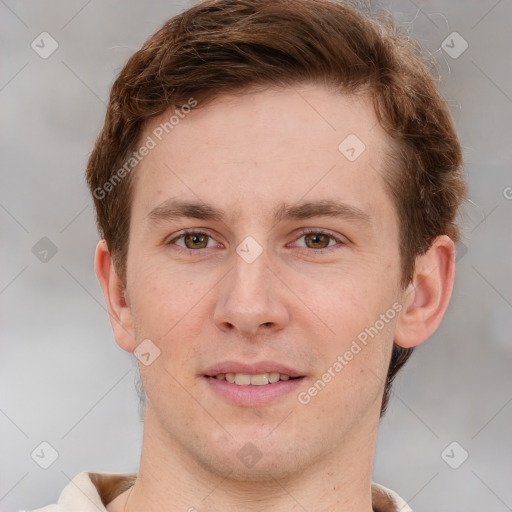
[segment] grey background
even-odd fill
[[[93,271],[93,256],[97,238],[90,198],[83,177],[86,160],[103,120],[110,86],[124,62],[166,19],[190,6],[187,2],[66,1],[0,0],[1,51],[0,98],[2,111],[0,212],[2,241],[0,285],[1,327],[1,372],[0,435],[2,450],[0,473],[0,507],[2,511],[29,509],[56,501],[60,491],[79,471],[128,472],[137,469],[142,432],[134,386],[137,370],[131,358],[115,345],[100,289]],[[449,102],[464,148],[471,201],[463,218],[465,235],[452,302],[441,329],[420,348],[396,381],[391,406],[381,426],[374,473],[375,480],[398,491],[416,511],[512,511],[512,421],[511,325],[512,301],[511,233],[512,189],[511,159],[512,119],[510,0],[433,1],[389,0],[375,3],[388,11],[437,59],[443,93]],[[43,60],[30,46],[42,31],[48,31],[60,46],[51,56]],[[58,459],[45,471],[30,456],[43,440],[49,442],[58,453]],[[453,59],[440,45],[455,30],[468,42],[468,50]],[[48,237],[58,250],[47,262],[39,261],[32,249],[42,237]],[[453,440],[461,446],[447,452],[452,465],[461,460],[463,448],[470,455],[458,469],[452,469],[440,455]]]

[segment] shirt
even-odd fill
[[[127,490],[134,484],[136,475],[120,474],[104,474],[81,472],[64,488],[61,494],[58,503],[34,510],[31,512],[106,512],[105,506],[119,495]],[[374,512],[413,512],[404,500],[392,490],[378,484],[372,483],[372,505]]]

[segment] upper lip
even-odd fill
[[[273,361],[261,361],[252,363],[248,363],[233,361],[223,361],[215,364],[206,369],[204,374],[207,376],[214,376],[220,374],[230,373],[237,374],[247,374],[254,375],[266,373],[277,373],[289,375],[291,377],[300,377],[305,375],[299,370],[293,369],[280,363]]]

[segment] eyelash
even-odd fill
[[[300,235],[295,241],[309,234],[316,234],[325,235],[336,242],[337,245],[345,245],[345,242],[340,238],[327,231],[321,229],[309,228],[304,228],[300,231]],[[335,245],[329,246],[319,249],[304,247],[300,247],[309,251],[313,251],[313,255],[314,254],[329,252],[340,248]]]
[[[170,240],[164,243],[167,245],[174,245],[176,241],[180,240],[189,235],[194,235],[205,236],[213,240],[212,236],[202,231],[192,230],[184,230],[177,236]],[[178,246],[176,245],[177,250],[186,252],[190,254],[198,253],[202,249],[192,249],[184,247]]]
[[[321,229],[309,228],[303,228],[300,232],[300,236],[295,241],[309,234],[318,234],[327,236],[338,244],[345,245],[345,242],[331,233]],[[202,231],[190,230],[184,230],[177,236],[165,243],[165,245],[174,245],[177,241],[182,239],[188,235],[196,235],[205,236],[210,239],[214,240],[212,236]],[[328,251],[330,252],[339,248],[335,246],[327,246],[327,247],[318,249],[305,247],[300,247],[302,248],[317,254],[320,252],[324,253]],[[196,254],[205,249],[209,249],[211,248],[192,249],[175,245],[178,250],[191,254]]]

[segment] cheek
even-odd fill
[[[210,285],[201,277],[192,278],[188,273],[176,271],[164,265],[157,266],[139,265],[137,269],[137,274],[130,291],[132,310],[137,341],[149,338],[163,351],[167,353],[182,350],[188,347],[192,350],[189,340],[198,340],[205,319],[206,309],[211,306],[211,298],[208,293],[214,283],[214,279]],[[178,344],[173,341],[186,338],[187,342]]]
[[[193,363],[201,352],[201,348],[204,344],[204,327],[208,309],[211,305],[211,300],[200,284],[178,273],[149,272],[144,274],[140,273],[138,279],[138,287],[134,297],[133,314],[136,338],[139,342],[149,338],[159,350],[159,356],[149,367],[139,363],[142,383],[149,399],[155,403],[161,403],[160,407],[163,411],[170,400],[180,404],[180,409],[186,411],[190,403],[190,398],[183,388],[191,389],[194,384],[194,368]]]
[[[348,419],[354,424],[368,411],[379,409],[387,373],[393,338],[395,319],[391,317],[396,313],[394,309],[390,308],[382,314],[388,313],[387,323],[376,316],[371,323],[357,319],[358,327],[348,326],[340,321],[338,324],[341,334],[322,345],[322,358],[323,364],[318,366],[318,373],[309,381],[299,397],[299,403],[311,407],[310,416],[330,418],[333,430]],[[354,334],[348,335],[349,330]]]
[[[322,325],[322,333],[334,344],[355,338],[364,328],[373,324],[378,318],[380,313],[384,313],[393,303],[393,295],[389,289],[389,283],[380,280],[376,274],[368,267],[358,274],[346,272],[332,272],[294,280],[294,291],[303,304],[302,308],[307,315],[303,318],[316,319],[316,323]]]
[[[393,287],[385,276],[368,271],[360,276],[342,274],[332,275],[328,281],[312,280],[298,288],[302,294],[309,290],[307,315],[299,315],[302,330],[308,333],[312,350],[316,352],[322,362],[318,369],[322,380],[335,382],[330,388],[344,394],[359,393],[361,389],[369,389],[370,394],[380,389],[386,374],[396,321],[400,307]],[[323,374],[330,371],[330,375]]]

